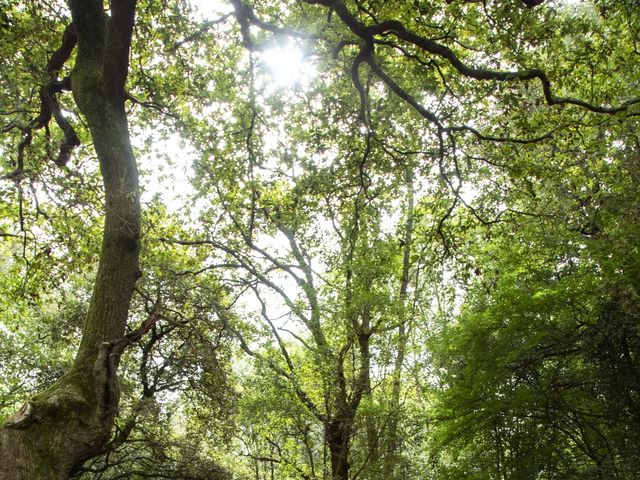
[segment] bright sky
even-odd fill
[[[262,59],[266,65],[272,78],[278,86],[283,87],[299,84],[304,85],[308,83],[317,73],[315,68],[305,57],[304,51],[290,39],[286,43],[275,46],[265,51],[262,55]]]

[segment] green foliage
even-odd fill
[[[129,332],[157,313],[160,319],[121,359],[122,400],[114,436],[106,451],[77,469],[76,478],[136,478],[345,479],[332,472],[332,428],[341,433],[350,479],[631,479],[639,477],[640,227],[640,178],[638,116],[640,17],[633,0],[548,1],[529,9],[519,0],[499,2],[445,1],[200,2],[139,0],[127,82],[129,121],[143,186],[142,270],[129,315]],[[0,203],[0,418],[5,420],[26,397],[47,387],[71,366],[79,341],[100,250],[103,202],[99,174],[86,125],[66,92],[56,96],[84,144],[61,169],[51,164],[63,135],[55,126],[31,132],[31,143],[24,144],[28,124],[37,114],[47,58],[57,48],[70,15],[57,1],[0,2],[0,151],[3,155]],[[293,68],[294,47],[302,52],[308,75],[281,84],[268,52],[283,48]],[[523,80],[517,75],[540,68],[549,84],[532,74]]]
[[[636,168],[622,154],[605,162],[592,162],[600,167],[599,173],[584,165],[571,167],[563,177],[549,177],[529,202],[529,210],[546,213],[524,223],[506,224],[472,256],[477,276],[467,279],[467,296],[460,315],[430,340],[444,374],[435,409],[436,426],[432,447],[444,474],[454,478],[472,476],[495,478],[632,478],[637,477],[636,418],[638,388],[630,369],[635,368],[639,344],[637,315],[638,286],[636,273],[640,259],[634,246],[638,227],[616,215],[637,208],[638,188],[631,183],[622,191],[616,188],[623,170],[625,183],[634,177]],[[550,202],[561,197],[558,206]]]

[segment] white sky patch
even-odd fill
[[[308,60],[303,49],[292,40],[290,38],[286,43],[276,45],[264,51],[262,55],[263,60],[268,69],[269,75],[278,87],[287,87],[295,85],[305,86],[314,78],[317,73],[315,66]]]
[[[467,182],[463,187],[460,192],[460,196],[464,202],[468,205],[472,204],[475,199],[481,194],[481,190],[474,185]]]
[[[233,11],[233,8],[230,2],[221,0],[191,0],[190,3],[195,8],[196,17],[206,21],[217,19]]]
[[[164,139],[154,139],[153,151],[140,159],[143,191],[141,201],[148,204],[154,197],[159,197],[170,212],[178,212],[183,210],[193,194],[193,188],[191,184],[191,178],[193,174],[192,166],[194,159],[197,155],[192,146],[177,134],[173,132]],[[152,136],[153,132],[146,132]]]

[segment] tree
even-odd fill
[[[3,128],[4,149],[13,143],[12,164],[2,179],[14,187],[2,212],[4,229],[13,214],[19,233],[3,230],[2,237],[27,269],[21,292],[55,289],[49,257],[60,258],[61,234],[38,241],[40,221],[87,238],[103,216],[86,212],[91,228],[83,236],[81,221],[68,225],[48,213],[34,179],[47,177],[38,159],[45,155],[69,174],[64,180],[48,179],[40,185],[69,185],[75,194],[56,194],[62,204],[97,198],[66,170],[80,141],[93,143],[105,187],[104,232],[98,267],[77,353],[58,381],[38,393],[6,423],[0,437],[2,478],[65,478],[74,470],[110,467],[104,457],[83,468],[82,462],[123,441],[113,458],[126,458],[126,438],[145,440],[145,452],[156,452],[161,428],[135,431],[137,408],[127,405],[117,425],[123,429],[109,442],[118,405],[117,370],[125,346],[138,341],[141,348],[126,361],[125,378],[140,386],[144,403],[153,391],[212,393],[223,384],[207,383],[205,352],[221,324],[247,354],[258,360],[288,402],[277,413],[290,416],[271,443],[251,429],[252,461],[273,472],[317,473],[323,447],[332,477],[425,477],[429,467],[422,458],[406,459],[410,446],[401,437],[411,434],[409,411],[441,421],[440,438],[421,432],[415,436],[443,454],[430,457],[435,474],[466,476],[632,475],[633,452],[622,433],[632,428],[637,392],[623,381],[635,370],[636,231],[625,224],[637,207],[634,171],[638,68],[638,16],[631,3],[600,0],[570,7],[560,2],[398,2],[319,0],[247,3],[234,0],[216,19],[194,20],[188,3],[112,0],[106,14],[101,1],[69,1],[72,22],[60,4],[33,0],[3,8],[0,26],[16,43],[15,65],[3,58],[3,114],[17,118]],[[147,277],[156,280],[154,249],[173,248],[183,275],[165,275],[152,293],[142,284],[132,308],[132,295],[140,271],[141,212],[137,169],[128,129],[128,118],[156,144],[169,129],[195,151],[194,211],[179,214],[184,228],[148,229]],[[264,52],[277,43],[304,47],[319,75],[305,85],[281,90],[268,76]],[[161,471],[186,475],[185,462],[208,462],[190,452],[199,442],[182,435]],[[51,51],[38,111],[30,113],[35,57]],[[578,291],[586,304],[585,325],[576,323],[564,302]],[[497,407],[474,410],[476,423],[458,421],[454,414],[487,399],[499,400]],[[90,265],[97,248],[90,240],[68,262],[76,274],[78,258]],[[274,319],[274,310],[283,309],[297,328],[291,330]],[[9,263],[4,285],[16,285],[17,263]],[[83,119],[68,117],[70,89]],[[35,297],[20,304],[29,313],[46,300]],[[555,455],[548,449],[560,437],[570,445]],[[421,335],[433,330],[431,351],[420,346]],[[297,449],[281,443],[294,425]],[[544,421],[524,416],[528,406],[546,414]],[[285,465],[277,448],[303,461]],[[458,297],[448,305],[435,305],[444,292]],[[428,367],[432,350],[438,353],[439,371]],[[494,388],[488,397],[478,393],[477,386],[484,383]],[[550,325],[565,335],[560,342],[549,337]],[[625,248],[629,257],[614,255],[608,244]],[[50,30],[61,36],[62,43],[51,49]],[[189,355],[174,354],[180,345],[194,346]],[[51,152],[51,139],[62,142],[58,153]],[[64,282],[86,288],[86,278]],[[475,427],[461,437],[456,425]],[[593,382],[604,371],[612,382]],[[433,396],[440,400],[434,408],[423,405]],[[536,427],[542,442],[526,434]],[[456,440],[460,452],[445,448]]]
[[[118,389],[116,372],[122,350],[131,337],[124,337],[130,302],[135,283],[140,274],[138,263],[140,227],[139,187],[136,162],[130,145],[125,107],[125,83],[128,71],[129,49],[134,21],[135,1],[112,1],[110,19],[103,13],[102,2],[73,2],[69,4],[73,19],[72,24],[65,30],[62,45],[51,58],[47,67],[50,79],[42,90],[41,114],[23,129],[25,140],[32,135],[32,130],[45,127],[53,115],[66,135],[57,162],[64,164],[71,148],[79,142],[70,125],[58,120],[59,108],[53,96],[58,92],[71,89],[78,107],[86,119],[100,164],[105,192],[104,233],[99,265],[88,313],[83,327],[82,340],[73,365],[55,384],[35,396],[7,421],[0,434],[0,477],[9,479],[46,478],[66,478],[75,466],[98,453],[109,438],[118,403]],[[71,76],[62,80],[56,78],[77,43],[77,52]],[[15,175],[20,175],[23,167],[19,161]]]
[[[638,343],[637,319],[632,307],[637,301],[637,257],[630,244],[637,236],[635,225],[626,223],[628,209],[637,210],[637,164],[622,159],[631,152],[624,145],[636,136],[622,130],[618,148],[608,148],[608,153],[622,162],[605,161],[594,154],[573,160],[574,170],[560,178],[542,170],[529,196],[512,199],[515,211],[526,207],[531,217],[528,222],[504,222],[495,233],[471,241],[478,246],[469,246],[470,261],[483,270],[468,280],[466,300],[458,317],[430,340],[445,371],[435,414],[434,456],[439,456],[443,478],[465,478],[473,471],[478,478],[634,478],[637,474],[637,448],[631,445],[638,434],[636,408],[638,385],[631,371],[637,361]],[[452,455],[454,462],[442,460]]]

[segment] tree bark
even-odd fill
[[[135,0],[112,0],[110,18],[104,14],[102,0],[70,0],[69,4],[77,37],[77,56],[71,79],[72,91],[78,107],[87,120],[99,162],[105,191],[105,220],[101,253],[97,275],[79,349],[73,367],[48,389],[36,395],[8,420],[0,432],[0,480],[60,480],[68,478],[74,468],[90,457],[99,454],[110,437],[119,399],[116,372],[121,351],[116,345],[124,335],[133,288],[139,275],[139,261],[140,210],[137,166],[130,142],[124,102],[124,87],[128,69],[128,60],[135,10]]]
[[[362,384],[362,396],[370,402],[372,401],[371,373],[371,358],[370,347],[371,325],[371,310],[370,305],[365,305],[362,310],[361,332],[358,336],[358,341],[360,353],[360,370],[359,380]],[[378,450],[378,428],[375,416],[372,412],[367,412],[364,419],[367,437],[367,454],[368,462],[373,465],[377,464]],[[367,287],[370,289],[371,285]]]
[[[348,419],[341,418],[334,419],[326,423],[325,428],[325,440],[329,449],[332,475],[332,480],[348,480],[350,467],[348,458],[349,454],[350,434],[351,423]]]

